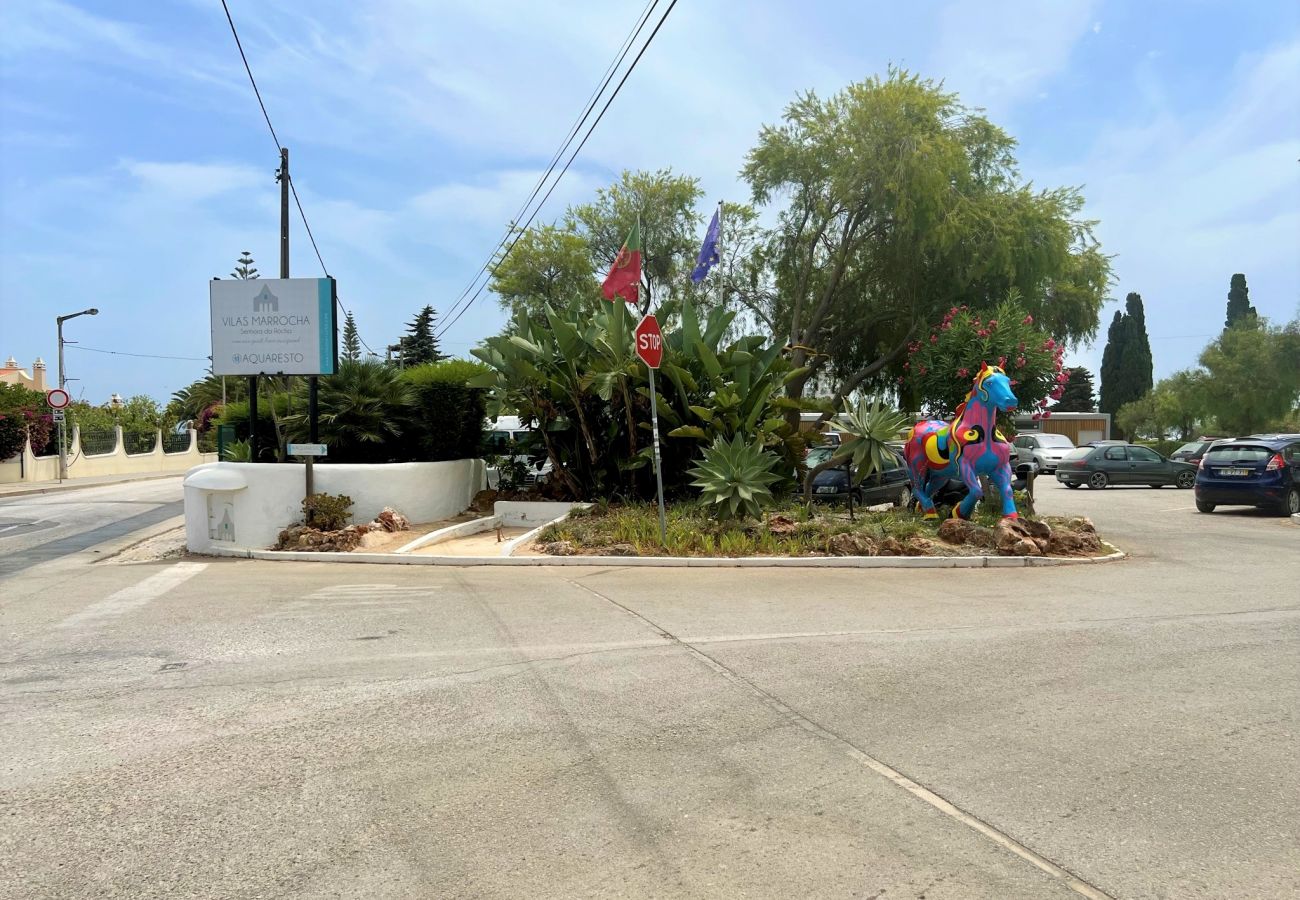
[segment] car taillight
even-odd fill
[[[1197,464],[1198,469],[1203,469],[1205,466],[1206,458],[1202,457]]]
[[[1266,471],[1276,471],[1282,468],[1285,464],[1280,453],[1274,455],[1268,462],[1266,466]]]

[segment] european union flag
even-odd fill
[[[712,267],[719,262],[718,246],[720,231],[720,222],[721,204],[712,219],[698,257],[697,264],[691,275],[692,281],[697,284],[705,278]]]

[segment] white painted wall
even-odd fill
[[[301,505],[305,492],[304,464],[258,464],[221,462],[196,467],[187,474],[184,487],[187,545],[192,552],[202,552],[210,546],[262,549],[273,545],[281,529],[301,520]],[[345,494],[353,499],[353,522],[370,522],[386,505],[394,508],[414,522],[433,522],[462,512],[485,483],[485,465],[482,460],[380,464],[320,464],[315,466],[315,491],[333,494]],[[213,539],[228,514],[233,540]]]
[[[168,453],[163,452],[161,431],[156,435],[153,450],[140,454],[126,454],[121,426],[117,426],[114,450],[107,454],[85,455],[80,444],[80,428],[74,427],[69,437],[68,452],[68,479],[112,475],[184,473],[198,464],[216,460],[216,453],[201,453],[198,448],[197,433],[191,428],[188,448],[182,452]],[[58,455],[38,457],[33,455],[29,441],[22,451],[11,460],[0,463],[0,483],[29,483],[56,480],[58,476]]]
[[[506,527],[533,527],[547,523],[566,515],[575,506],[586,506],[570,502],[542,501],[495,501],[494,506],[494,513]]]

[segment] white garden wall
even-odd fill
[[[209,546],[263,549],[273,545],[280,530],[301,519],[301,504],[306,490],[303,464],[256,464],[224,462],[200,466],[188,472],[184,484],[187,545],[192,552],[201,552]],[[485,462],[467,459],[454,461],[381,464],[319,464],[314,467],[315,491],[333,494],[345,494],[353,499],[353,522],[362,523],[371,520],[388,505],[415,522],[432,522],[463,512],[485,483]]]
[[[85,454],[81,445],[79,428],[73,427],[68,444],[68,480],[90,477],[139,474],[182,474],[198,464],[216,459],[216,453],[201,453],[198,448],[197,432],[190,429],[187,450],[171,453],[164,452],[161,431],[156,435],[153,448],[146,453],[127,454],[121,426],[116,426],[114,448],[110,453],[94,455]],[[50,481],[58,478],[58,456],[34,456],[29,441],[21,452],[8,461],[0,462],[0,483],[30,483]]]

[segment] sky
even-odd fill
[[[1279,322],[1300,316],[1300,6],[1292,0],[1003,0],[895,3],[680,0],[595,133],[536,221],[551,221],[626,170],[668,168],[700,178],[704,206],[750,197],[738,173],[763,124],[775,123],[799,91],[827,94],[896,65],[943,82],[1017,138],[1022,174],[1040,186],[1081,185],[1116,276],[1098,340],[1068,360],[1097,369],[1109,317],[1130,290],[1143,295],[1157,378],[1190,364],[1222,326],[1230,276],[1244,272],[1257,310]],[[219,0],[27,1],[0,5],[0,357],[56,359],[54,316],[94,306],[102,312],[65,325],[73,395],[101,404],[113,393],[166,397],[204,373],[209,347],[207,282],[229,274],[240,251],[249,250],[265,276],[278,272],[278,154],[245,75]],[[367,345],[382,354],[420,307],[450,308],[495,246],[643,9],[646,0],[448,2],[444,0],[230,0],[230,7],[324,260]],[[486,291],[443,338],[443,351],[462,356],[505,321]],[[293,276],[323,274],[297,219],[291,237]]]

